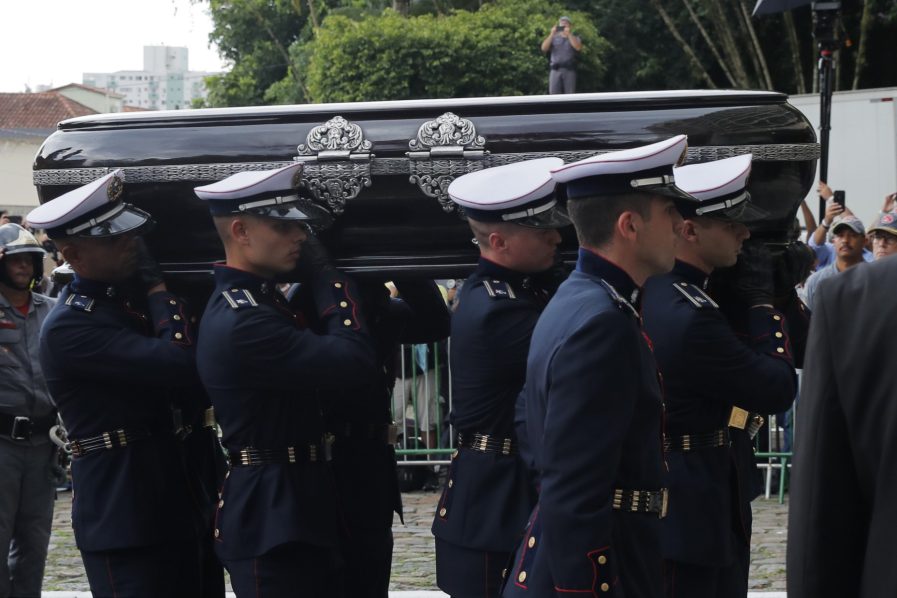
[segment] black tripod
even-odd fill
[[[813,2],[814,33],[819,51],[818,69],[820,100],[820,139],[821,153],[819,163],[819,181],[828,182],[828,165],[831,123],[831,112],[834,70],[835,68],[834,53],[840,43],[836,38],[836,26],[840,14],[841,2]],[[819,200],[819,218],[821,222],[824,217],[825,209],[825,201],[820,195]]]

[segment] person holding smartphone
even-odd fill
[[[550,55],[549,94],[566,94],[575,93],[576,79],[576,72],[575,68],[576,56],[582,49],[582,40],[572,32],[572,24],[569,17],[561,16],[557,25],[553,26],[548,36],[541,42],[541,51]]]
[[[820,181],[818,188],[819,195],[826,200],[826,209],[820,224],[808,238],[808,245],[815,251],[817,258],[816,270],[820,270],[828,266],[834,261],[835,255],[832,240],[828,239],[834,220],[840,217],[854,217],[853,211],[846,207],[845,191],[834,191],[824,182]],[[868,262],[873,260],[873,254],[867,249],[863,249],[863,259]],[[887,213],[889,209],[883,208],[882,213]]]

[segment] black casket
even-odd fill
[[[440,277],[464,277],[475,262],[477,253],[468,228],[445,195],[449,182],[465,172],[532,158],[558,155],[568,163],[601,152],[652,143],[683,132],[689,136],[688,163],[707,161],[750,152],[755,157],[750,189],[754,199],[770,216],[753,226],[753,233],[775,244],[786,239],[798,206],[813,182],[819,150],[814,131],[806,119],[780,93],[737,91],[675,91],[310,105],[108,114],[66,120],[44,143],[35,160],[33,177],[41,201],[46,201],[119,167],[124,171],[128,200],[151,213],[158,223],[148,242],[165,269],[185,283],[207,281],[211,263],[224,257],[205,205],[193,195],[192,188],[243,170],[276,168],[298,159],[305,163],[302,186],[336,215],[334,226],[322,235],[343,267],[355,272],[386,271],[393,277],[408,273]],[[576,240],[570,230],[563,246],[572,255]]]

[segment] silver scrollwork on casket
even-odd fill
[[[301,186],[307,189],[315,199],[326,203],[336,215],[342,214],[348,200],[356,198],[363,187],[370,187],[372,183],[370,165],[373,154],[369,151],[373,146],[372,142],[364,138],[364,133],[360,126],[337,115],[322,125],[315,126],[308,133],[305,144],[297,146],[298,156],[294,159],[305,163]]]
[[[437,200],[446,212],[455,211],[455,206],[448,196],[447,189],[451,182],[459,175],[483,168],[482,160],[489,153],[484,150],[486,139],[478,135],[472,122],[451,112],[446,112],[435,119],[424,123],[418,129],[417,138],[409,141],[410,152],[405,152],[409,159],[410,182],[418,185],[424,194]]]

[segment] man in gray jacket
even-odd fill
[[[17,224],[9,223],[0,226],[0,481],[0,597],[40,596],[52,520],[55,485],[53,471],[55,447],[50,441],[48,432],[56,422],[56,411],[48,392],[38,357],[38,338],[41,325],[56,300],[31,292],[33,284],[40,281],[44,251],[32,235]]]

